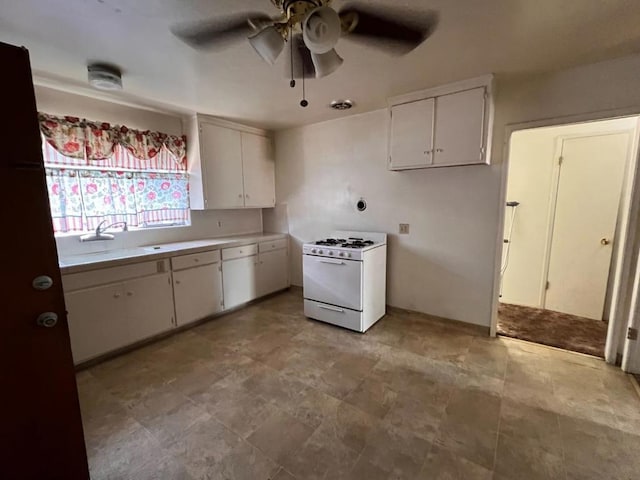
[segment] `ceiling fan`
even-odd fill
[[[424,42],[434,31],[438,22],[438,15],[433,11],[421,14],[385,8],[374,8],[368,5],[350,4],[337,11],[331,7],[332,0],[270,0],[280,12],[278,16],[271,17],[263,13],[251,12],[174,26],[170,31],[184,42],[198,49],[223,48],[236,41],[246,38],[260,56],[270,64],[274,64],[289,41],[290,53],[287,57],[286,73],[291,76],[291,87],[295,86],[295,78],[323,77],[332,73],[342,65],[343,60],[334,48],[341,37],[365,43],[396,55],[406,54]],[[307,106],[308,102],[303,99],[302,106]]]

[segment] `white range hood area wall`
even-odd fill
[[[265,217],[265,228],[270,231],[286,220],[291,238],[292,284],[301,285],[301,243],[318,238],[335,229],[382,231],[390,234],[389,240],[387,304],[484,326],[490,327],[494,293],[495,259],[501,225],[500,215],[503,208],[500,198],[506,125],[511,124],[625,109],[632,113],[640,113],[640,89],[636,88],[640,72],[640,55],[635,55],[615,60],[517,80],[497,82],[491,165],[468,166],[398,172],[387,171],[387,111],[383,110],[283,131],[276,133],[276,196],[278,205],[274,213]],[[397,235],[399,223],[410,223],[410,235]],[[365,212],[358,212],[354,206],[362,196],[369,205]]]

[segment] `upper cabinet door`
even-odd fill
[[[275,162],[272,153],[271,142],[269,138],[251,133],[241,132],[243,168],[244,184],[244,203],[245,207],[271,207],[275,206]]]
[[[219,209],[240,208],[244,207],[243,175],[242,160],[241,135],[239,131],[207,123],[200,122],[200,138],[205,202],[205,209]]]
[[[486,101],[485,94],[485,88],[476,88],[437,97],[436,102],[434,152],[433,166],[450,166],[486,163],[484,146]]]
[[[390,146],[389,151],[389,169],[397,170],[427,167],[433,163],[432,147],[433,143],[434,113],[435,100],[430,98],[413,102],[391,106]]]

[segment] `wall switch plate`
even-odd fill
[[[399,233],[402,234],[409,234],[410,229],[410,225],[408,224],[399,224]]]

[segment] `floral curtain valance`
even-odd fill
[[[159,132],[133,130],[125,126],[112,125],[108,123],[94,122],[70,116],[59,117],[39,112],[40,127],[43,135],[47,142],[62,155],[73,158],[82,158],[92,161],[106,160],[113,156],[117,146],[122,146],[136,158],[143,160],[149,160],[155,158],[164,148],[168,151],[177,163],[182,165],[186,170],[186,155],[187,141],[186,136],[169,135]]]

